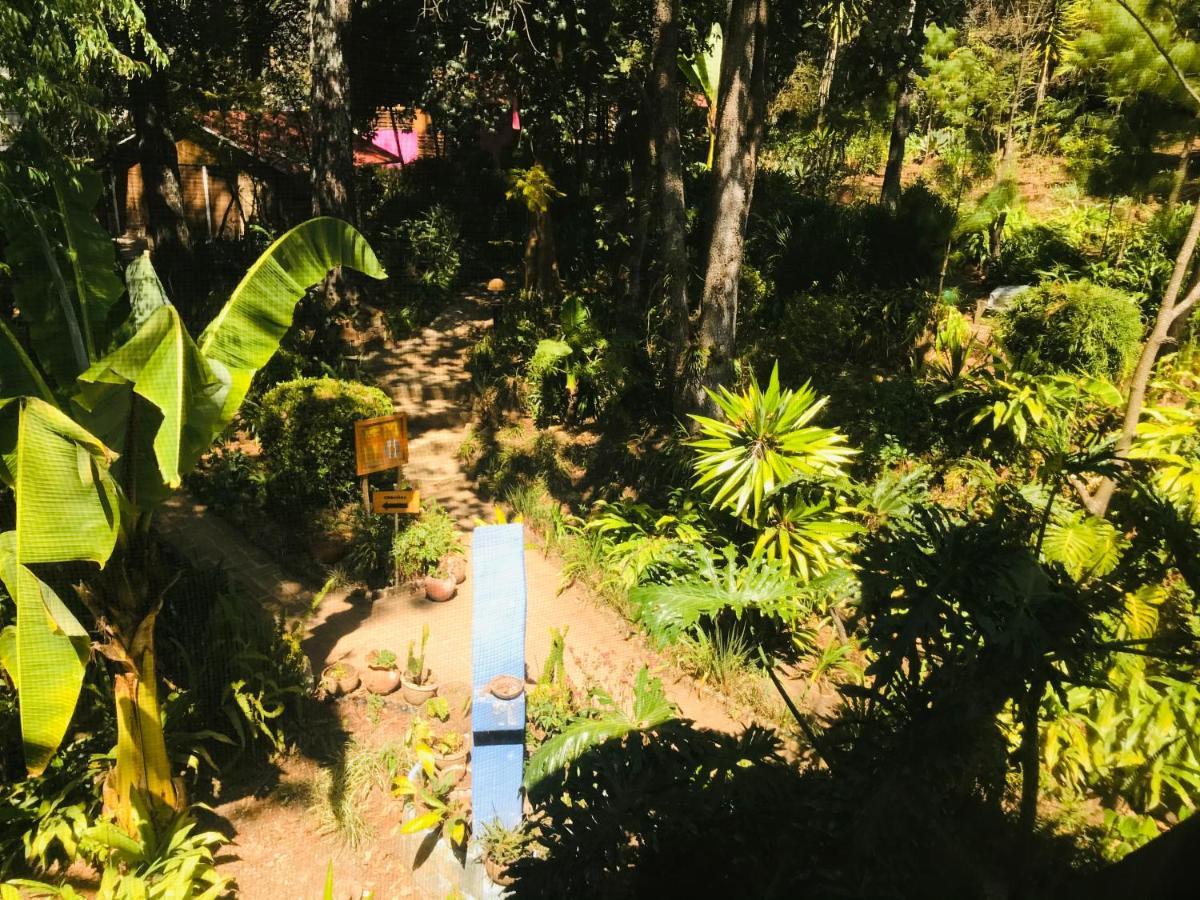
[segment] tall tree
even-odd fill
[[[353,182],[352,136],[349,103],[349,79],[344,54],[344,48],[351,10],[350,0],[310,0],[310,63],[311,85],[310,97],[313,215],[332,215],[351,222],[356,221]]]
[[[143,74],[129,82],[129,108],[133,125],[147,208],[147,224],[154,258],[160,273],[169,284],[182,285],[182,275],[192,251],[192,242],[185,216],[177,150],[171,126],[167,76],[164,66],[147,67]],[[154,3],[146,3],[147,22],[152,33],[158,32],[159,12]],[[143,45],[140,56],[146,60],[147,48]]]
[[[818,85],[817,100],[817,118],[818,126],[824,124],[840,52],[853,37],[858,28],[865,13],[863,0],[829,0],[823,11],[828,18],[827,33],[827,43]]]
[[[906,25],[906,48],[902,57],[896,83],[896,99],[887,160],[881,190],[881,203],[894,210],[898,204],[901,191],[901,176],[907,139],[912,127],[912,106],[916,91],[914,75],[925,45],[925,29],[928,17],[928,0],[910,0]]]
[[[654,45],[650,85],[651,130],[656,159],[657,217],[669,324],[667,334],[671,375],[680,406],[684,401],[684,369],[691,325],[688,295],[689,266],[686,239],[686,212],[679,117],[680,109],[677,59],[680,47],[679,0],[655,0],[654,17]]]
[[[689,364],[696,377],[685,387],[689,409],[709,409],[711,402],[706,391],[731,380],[736,339],[738,288],[742,268],[745,233],[757,169],[757,157],[765,129],[767,46],[769,10],[768,0],[732,0],[724,33],[713,179],[711,230],[704,286],[696,332],[691,344],[692,359]]]
[[[1186,69],[1179,58],[1193,59],[1198,43],[1179,26],[1181,21],[1162,3],[1153,0],[1135,5],[1127,0],[1113,0],[1111,6],[1119,7],[1124,17],[1110,12],[1110,18],[1096,22],[1095,38],[1126,47],[1125,55],[1147,61],[1127,75],[1145,90],[1169,92],[1188,105],[1193,116],[1200,121],[1200,91],[1193,72]],[[1134,443],[1159,354],[1179,332],[1193,309],[1200,301],[1200,276],[1196,264],[1200,242],[1200,203],[1197,203],[1188,231],[1178,252],[1172,274],[1128,385],[1122,427],[1115,445],[1117,458],[1126,458]],[[1103,478],[1093,491],[1077,479],[1074,484],[1089,512],[1100,517],[1105,516],[1117,486],[1116,480],[1110,476]]]

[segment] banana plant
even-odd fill
[[[171,576],[157,561],[152,525],[154,512],[233,419],[256,373],[272,356],[290,325],[297,301],[333,269],[347,266],[375,278],[387,277],[365,239],[348,224],[326,217],[300,223],[273,243],[246,273],[218,315],[195,341],[167,297],[146,254],[128,266],[125,291],[120,290],[112,243],[91,212],[100,193],[99,176],[83,167],[54,173],[49,198],[5,188],[0,195],[0,217],[14,281],[15,316],[0,323],[0,474],[15,496],[15,528],[0,535],[0,575],[16,606],[16,623],[0,633],[0,661],[18,693],[26,765],[31,776],[43,772],[68,730],[92,647],[113,663],[118,743],[104,791],[105,806],[126,833],[137,835],[136,803],[165,822],[184,805],[167,758],[158,699],[154,627]],[[53,585],[62,581],[64,563],[95,623],[95,642]],[[122,292],[128,295],[129,315],[118,316]]]
[[[715,150],[716,122],[721,63],[723,54],[723,30],[719,24],[713,24],[704,46],[690,57],[680,56],[677,61],[679,68],[693,88],[704,96],[707,104],[707,125],[710,138],[705,167],[711,171]]]

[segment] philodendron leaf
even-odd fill
[[[319,217],[298,225],[276,240],[250,268],[224,307],[199,338],[199,348],[226,386],[222,398],[222,421],[231,421],[247,392],[252,376],[270,359],[293,320],[295,306],[308,289],[322,282],[331,270],[346,266],[378,280],[387,276],[364,237],[350,225],[334,218]]]
[[[89,643],[87,633],[50,587],[18,561],[18,532],[12,531],[0,535],[0,576],[16,607],[16,625],[6,629],[0,637],[0,658],[18,692],[21,728],[27,768],[30,775],[41,774],[62,741],[72,718],[82,684]]]

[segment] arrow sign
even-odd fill
[[[418,490],[379,490],[372,493],[372,511],[376,514],[390,514],[419,515],[421,510],[420,505],[420,496]]]

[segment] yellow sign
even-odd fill
[[[355,425],[355,444],[357,475],[363,476],[400,467],[408,461],[408,446],[407,419],[404,413],[357,421]]]
[[[376,514],[395,514],[420,515],[420,496],[418,490],[380,490],[372,493],[372,511]]]

